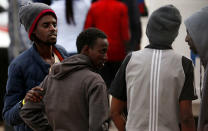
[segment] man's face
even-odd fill
[[[196,48],[192,39],[188,31],[187,30],[187,35],[185,39],[185,40],[188,44],[190,49],[196,54],[198,54]]]
[[[55,18],[51,15],[46,15],[42,17],[37,24],[36,28],[33,33],[38,41],[44,43],[48,45],[54,45],[56,43],[57,37],[57,22]]]
[[[90,48],[89,49],[88,55],[96,68],[101,69],[104,65],[104,64],[107,60],[107,53],[108,45],[108,41],[105,37],[104,39],[102,38],[98,38],[95,42],[94,46]]]

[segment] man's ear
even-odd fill
[[[81,51],[81,54],[88,55],[89,53],[89,46],[88,45],[84,45],[84,46]]]

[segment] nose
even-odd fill
[[[52,24],[50,24],[50,28],[48,29],[55,31],[56,29],[56,27]]]

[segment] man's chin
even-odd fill
[[[56,44],[56,42],[46,42],[45,44],[49,46],[52,46]]]

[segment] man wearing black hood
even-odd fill
[[[204,82],[202,94],[202,98],[200,110],[198,125],[198,131],[208,131],[208,67],[206,66],[208,61],[208,36],[207,38],[208,30],[208,7],[206,7],[195,13],[185,20],[185,24],[187,31],[187,35],[185,41],[189,43],[188,44],[193,52],[199,55],[200,58],[205,70],[204,77]]]
[[[8,77],[6,89],[6,93],[4,102],[3,117],[5,122],[13,126],[16,131],[32,131],[29,127],[25,125],[19,115],[19,112],[24,102],[31,98],[29,90],[36,86],[40,84],[44,78],[48,73],[51,65],[56,62],[61,61],[67,56],[67,52],[61,47],[56,45],[56,40],[57,28],[56,26],[57,20],[55,12],[47,5],[42,3],[33,3],[29,2],[21,8],[19,14],[20,18],[20,22],[24,25],[29,37],[33,42],[32,47],[25,51],[13,60],[10,65],[8,69]]]
[[[113,96],[111,104],[111,116],[119,131],[124,131],[125,127],[127,131],[179,131],[179,123],[181,123],[182,131],[195,131],[194,121],[192,111],[192,100],[196,99],[194,84],[194,77],[193,66],[191,60],[174,52],[172,48],[172,44],[178,34],[178,32],[181,22],[181,16],[179,10],[172,5],[167,5],[155,10],[150,17],[148,23],[146,31],[150,44],[143,50],[134,52],[126,57],[119,70],[115,78],[109,91]],[[126,124],[121,115],[122,110],[126,105],[128,113]]]

